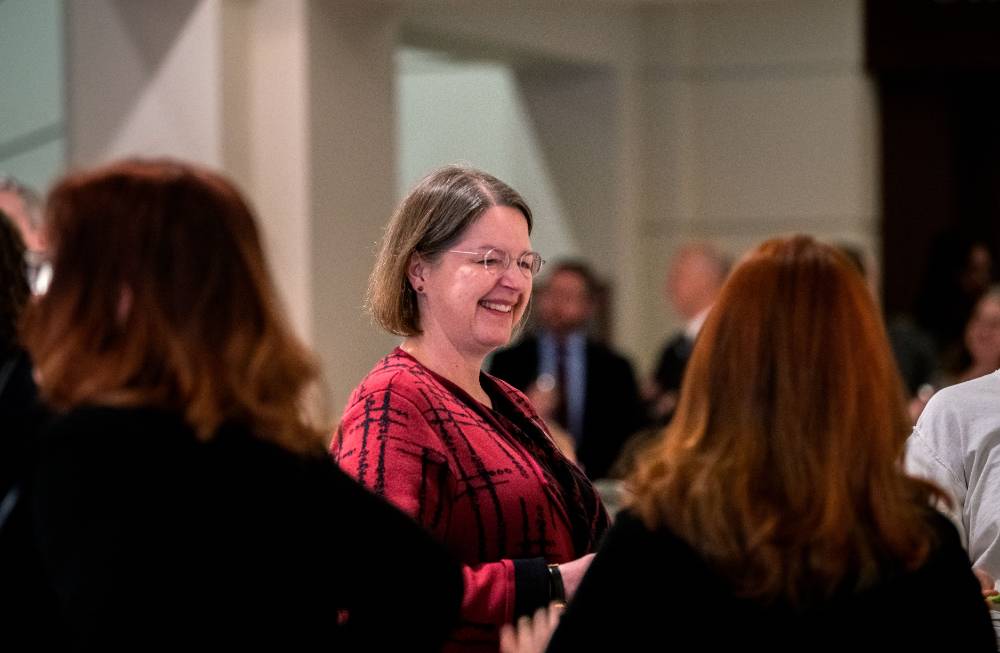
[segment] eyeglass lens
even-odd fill
[[[501,269],[505,270],[509,268],[511,261],[511,257],[509,253],[504,250],[496,249],[489,249],[484,256],[483,261],[486,270],[492,272],[497,272]],[[524,252],[517,260],[518,269],[527,277],[531,277],[537,274],[540,270],[544,262],[540,255],[534,252]]]

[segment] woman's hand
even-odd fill
[[[987,572],[978,568],[974,568],[973,571],[980,584],[982,594],[989,608],[995,611],[1000,611],[1000,604],[993,602],[992,597],[1000,596],[1000,592],[995,589],[995,579]]]
[[[571,601],[583,577],[590,565],[595,554],[591,553],[570,562],[559,565],[559,570],[561,574],[565,591],[567,601]]]
[[[554,603],[546,607],[539,608],[532,617],[523,616],[519,618],[516,624],[506,624],[501,628],[500,637],[500,647],[501,653],[542,653],[545,649],[564,609],[562,605]]]

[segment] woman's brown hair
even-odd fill
[[[697,340],[673,422],[631,479],[635,509],[651,529],[664,524],[702,554],[744,596],[766,600],[779,598],[796,604],[829,595],[846,584],[856,588],[874,582],[889,564],[913,569],[925,559],[934,542],[926,514],[929,497],[939,492],[929,484],[904,476],[899,466],[904,443],[911,429],[897,373],[879,313],[861,276],[841,253],[804,235],[766,241],[744,260],[728,279]]]
[[[234,421],[248,425],[258,436],[299,452],[322,449],[321,432],[305,424],[303,400],[319,374],[314,359],[287,326],[269,277],[258,231],[249,207],[229,181],[208,170],[173,161],[128,161],[65,178],[52,190],[47,203],[49,233],[54,253],[53,279],[47,293],[25,316],[25,341],[39,373],[41,394],[58,409],[90,403],[126,406],[151,405],[179,411],[202,438],[210,438],[222,423]]]
[[[532,228],[532,214],[526,202],[513,188],[495,177],[479,170],[460,166],[446,166],[431,173],[419,182],[398,205],[387,226],[369,283],[366,304],[377,324],[389,332],[400,336],[412,336],[421,333],[416,294],[406,275],[411,255],[418,254],[430,261],[434,260],[456,240],[491,207],[504,206],[516,209],[526,218],[529,234]],[[526,310],[522,321],[528,316]]]

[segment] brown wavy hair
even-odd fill
[[[247,424],[258,436],[297,451],[323,451],[321,430],[306,424],[304,400],[319,376],[315,359],[287,326],[268,272],[258,232],[250,209],[237,190],[220,175],[192,165],[166,160],[133,160],[67,177],[55,186],[47,201],[47,222],[54,254],[52,282],[46,295],[25,315],[25,342],[38,369],[42,395],[58,410],[85,404],[161,407],[181,413],[203,439],[209,439],[223,422]]]
[[[867,587],[889,570],[919,567],[935,543],[927,517],[929,499],[942,496],[932,485],[903,475],[900,464],[904,442],[911,429],[897,372],[879,314],[860,274],[841,253],[804,235],[766,241],[742,262],[727,281],[700,334],[689,363],[675,418],[631,479],[634,509],[651,529],[665,525],[694,548],[745,597],[801,604],[827,597],[842,587]]]

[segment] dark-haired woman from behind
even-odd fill
[[[26,481],[29,477],[38,428],[44,419],[44,411],[39,407],[29,357],[20,344],[17,332],[21,315],[30,298],[24,244],[15,224],[0,210],[0,629],[2,640],[8,642],[29,636],[42,648],[59,645],[60,641],[42,639],[46,623],[42,613],[52,606],[49,593],[35,582],[39,573],[38,557],[29,536],[30,524],[23,498]]]
[[[928,503],[942,494],[934,485],[904,475],[899,462],[910,427],[900,385],[878,312],[860,275],[839,252],[806,236],[769,240],[754,251],[732,272],[695,346],[674,420],[631,478],[632,504],[616,521],[550,642],[548,651],[647,650],[651,642],[698,650],[996,650],[988,612],[954,527]]]
[[[13,502],[14,496],[8,497],[8,492],[15,491],[16,479],[22,472],[29,431],[27,427],[32,418],[32,407],[35,402],[36,390],[31,375],[31,366],[28,358],[18,341],[17,330],[21,314],[29,299],[30,292],[26,269],[24,244],[14,224],[4,213],[0,212],[0,430],[0,529],[4,522],[6,513],[2,507],[4,498]]]
[[[193,166],[167,161],[132,161],[69,177],[56,186],[49,198],[47,215],[55,263],[49,292],[26,315],[26,343],[37,366],[41,394],[58,414],[47,432],[32,493],[32,514],[46,579],[57,596],[59,624],[74,650],[268,648],[275,650],[437,650],[456,619],[462,587],[458,566],[406,517],[360,488],[326,457],[321,432],[305,420],[303,399],[317,377],[316,363],[282,319],[251,212],[236,190],[220,176]]]

